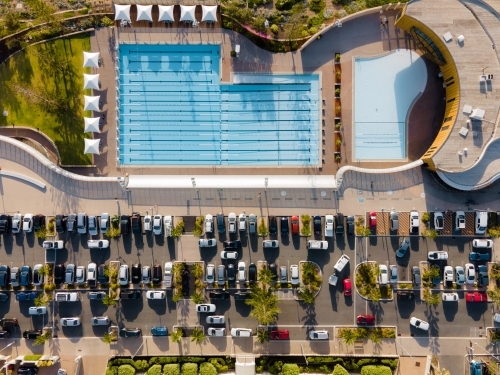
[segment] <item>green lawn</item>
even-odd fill
[[[17,126],[25,126],[37,128],[51,138],[58,148],[61,158],[61,165],[88,165],[92,163],[91,155],[83,153],[85,137],[83,131],[84,127],[83,116],[91,116],[90,112],[83,112],[83,73],[90,73],[90,68],[83,68],[83,51],[90,51],[90,37],[86,34],[57,40],[32,46],[8,59],[6,63],[0,66],[0,127],[13,123]],[[1,116],[1,112],[8,110],[8,117]]]

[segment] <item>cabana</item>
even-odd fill
[[[95,118],[90,118],[84,117],[85,126],[84,131],[84,133],[89,132],[95,132],[99,133],[100,132],[99,127],[99,122],[100,118],[99,117]]]
[[[84,96],[84,110],[88,110],[99,111],[99,101],[100,97],[98,96]]]
[[[213,6],[208,6],[202,5],[202,21],[208,22],[209,23],[213,23],[217,22],[217,5]]]
[[[180,21],[191,22],[192,22],[196,21],[195,16],[195,12],[196,6],[190,6],[180,5],[181,9],[181,16]]]
[[[159,11],[159,17],[158,21],[163,21],[166,23],[173,23],[174,21],[173,7],[172,5],[166,6],[162,5],[158,5]]]
[[[99,89],[99,74],[92,75],[86,74],[84,74],[84,89]]]
[[[83,52],[84,56],[84,62],[83,67],[90,67],[99,68],[99,52],[94,53],[88,52]]]
[[[153,22],[152,15],[151,16],[152,9],[152,5],[136,5],[137,9],[137,17],[136,21],[146,21]]]
[[[100,154],[99,149],[100,140],[98,139],[85,139],[84,142],[85,140],[84,154],[90,154],[88,153],[95,154]]]
[[[115,6],[115,21],[126,21],[131,22],[130,15],[130,9],[131,5],[124,5],[114,4]]]

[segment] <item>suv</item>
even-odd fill
[[[59,214],[57,215],[56,216],[56,223],[55,221],[56,231],[58,233],[64,233],[65,230],[66,220],[63,215]]]
[[[120,266],[119,271],[118,277],[120,285],[125,286],[129,284],[129,269],[128,265],[125,264]]]
[[[13,287],[18,287],[19,285],[19,269],[18,267],[14,267],[11,269],[10,276],[10,282]]]
[[[85,213],[78,213],[76,223],[77,228],[77,232],[80,234],[86,234],[87,232],[87,217]]]
[[[70,234],[71,233],[75,231],[76,217],[77,217],[76,214],[69,214],[67,218],[67,230]]]
[[[30,285],[32,281],[32,270],[30,266],[25,265],[21,267],[20,274],[20,286],[24,286],[25,287]]]
[[[256,234],[257,232],[257,218],[255,214],[250,214],[249,217],[249,233],[252,234]]]
[[[65,275],[65,283],[68,284],[73,284],[74,282],[75,269],[75,265],[73,264],[68,264],[66,268]]]
[[[2,214],[1,216],[0,214],[0,234],[6,234],[10,232],[11,224],[11,219],[10,215],[6,214]]]
[[[106,268],[105,264],[100,264],[98,268],[98,271],[97,278],[100,285],[105,285],[109,283],[108,278],[105,273]]]
[[[121,290],[119,295],[120,299],[124,299],[125,300],[129,299],[132,300],[136,300],[141,299],[142,294],[140,290]]]
[[[98,233],[98,226],[97,217],[95,216],[89,216],[88,219],[88,231],[91,236],[99,234]]]
[[[281,217],[280,221],[281,231],[281,235],[283,236],[287,236],[289,233],[289,221],[288,217]]]
[[[397,294],[397,299],[400,300],[414,300],[415,298],[415,293],[412,291],[398,291]]]
[[[15,214],[14,214],[11,227],[12,233],[16,234],[20,233],[22,226],[22,215],[19,213]]]
[[[139,213],[135,212],[133,213],[132,214],[132,232],[135,234],[140,234],[142,233],[141,224],[141,218]]]
[[[218,213],[217,216],[217,224],[218,232],[221,233],[225,233],[225,227],[224,216],[222,213]]]
[[[160,284],[162,280],[162,270],[160,265],[159,264],[155,264],[153,265],[152,276],[152,281],[153,285],[157,286],[160,285]]]
[[[392,211],[390,214],[390,230],[393,231],[398,231],[399,227],[399,216],[397,212]]]
[[[129,215],[121,215],[120,220],[120,228],[121,234],[128,234],[130,230],[130,219]]]
[[[231,233],[235,233],[237,232],[236,215],[236,214],[231,212],[231,213],[228,214],[228,232]]]
[[[434,226],[435,230],[443,230],[444,228],[444,217],[442,212],[435,212],[434,215]]]
[[[339,213],[335,215],[335,231],[337,235],[344,235],[344,217],[342,213]]]
[[[269,234],[272,235],[276,235],[277,233],[277,221],[275,216],[270,216],[269,219]]]

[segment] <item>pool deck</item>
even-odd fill
[[[321,40],[315,41],[302,51],[290,53],[271,53],[259,48],[242,35],[224,29],[147,27],[137,28],[105,28],[95,31],[91,38],[92,51],[100,51],[103,64],[96,72],[101,74],[102,90],[95,93],[101,94],[104,105],[103,112],[95,115],[105,115],[102,133],[94,135],[102,139],[102,154],[95,156],[94,163],[97,167],[93,175],[112,176],[131,174],[216,174],[220,175],[243,174],[294,174],[298,175],[333,174],[342,166],[352,164],[352,56],[371,56],[402,48],[416,49],[410,37],[394,25],[395,11],[385,11],[384,16],[390,21],[387,27],[380,26],[380,13],[372,13],[344,23],[342,28],[335,28],[325,33]],[[321,168],[313,167],[208,167],[202,168],[193,166],[165,167],[120,167],[116,166],[115,77],[113,48],[117,39],[130,43],[179,43],[192,44],[209,43],[221,45],[221,78],[223,82],[230,82],[232,72],[267,73],[318,73],[322,74],[323,124],[322,156],[323,163]],[[418,159],[433,141],[442,117],[443,103],[438,99],[445,95],[437,76],[438,68],[426,61],[428,69],[428,84],[424,93],[413,108],[408,125],[408,161]],[[334,57],[337,52],[342,54],[341,66],[342,70],[342,161],[337,164],[334,159],[334,92],[335,88]],[[383,168],[401,165],[407,162],[357,162],[356,166],[371,168]],[[237,43],[242,47],[239,57],[233,58],[229,55]]]

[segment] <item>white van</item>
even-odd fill
[[[321,241],[311,240],[309,241],[308,242],[308,249],[324,249],[324,250],[328,249],[328,242],[326,241]]]
[[[485,234],[486,232],[487,226],[488,216],[487,212],[478,212],[480,211],[476,212],[475,227],[475,233],[478,234]]]
[[[251,337],[252,335],[252,329],[240,328],[232,328],[231,331],[231,336],[236,337]]]
[[[164,220],[165,238],[166,238],[171,236],[172,226],[173,228],[172,220],[172,216],[168,215],[169,216],[164,216]]]
[[[348,263],[350,259],[347,255],[343,254],[340,258],[336,263],[334,267],[335,270],[339,273],[341,273],[344,268]]]

